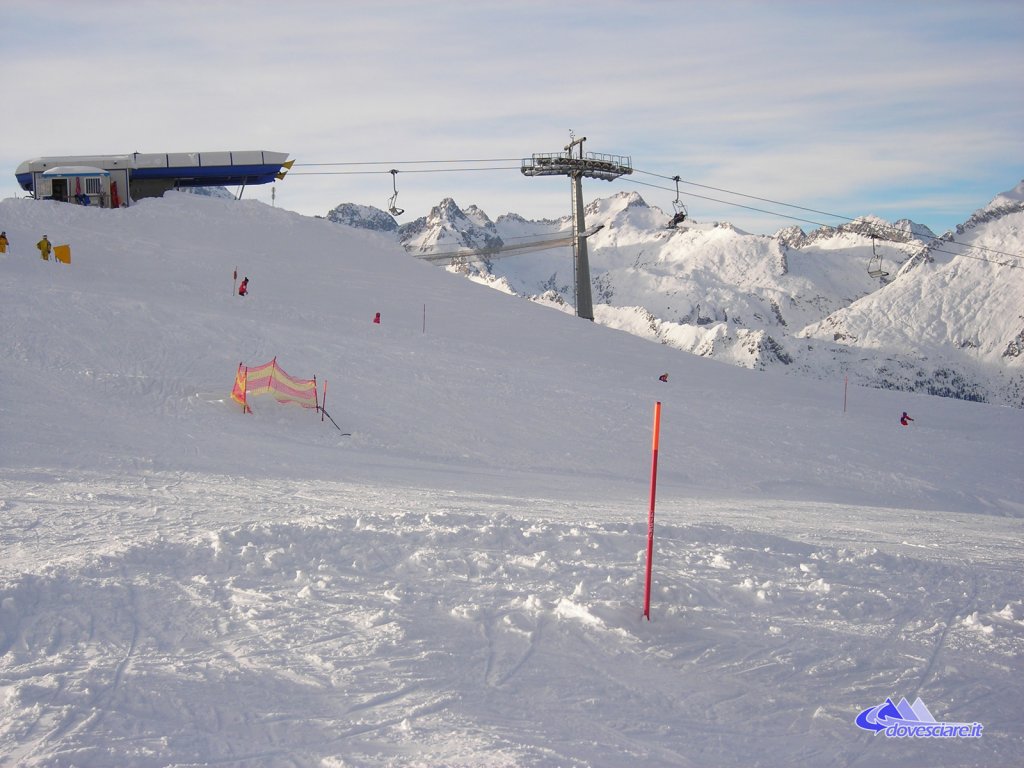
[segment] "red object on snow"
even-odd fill
[[[372,322],[376,324],[380,324],[381,320],[380,319],[380,312],[377,312],[374,317],[374,318]]]
[[[900,419],[901,426],[908,426],[910,422],[914,420],[908,415],[906,411],[904,411]]]
[[[241,296],[245,296],[247,293],[248,278],[246,276],[239,286],[238,293]]]

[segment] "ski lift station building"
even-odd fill
[[[255,150],[175,153],[135,153],[120,155],[67,156],[34,158],[21,163],[16,170],[16,178],[20,187],[37,199],[48,199],[107,208],[127,206],[141,198],[162,196],[166,191],[185,187],[238,186],[269,183],[282,178],[294,161],[287,162],[288,153]]]

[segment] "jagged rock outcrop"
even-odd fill
[[[347,226],[381,232],[397,232],[399,228],[397,221],[389,213],[371,206],[358,205],[353,203],[344,203],[329,211],[326,217],[329,221]]]

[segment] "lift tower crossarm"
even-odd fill
[[[633,172],[630,158],[628,157],[587,152],[584,157],[578,158],[571,156],[570,152],[565,152],[536,154],[522,160],[521,171],[525,176],[578,175],[585,177],[610,181]]]

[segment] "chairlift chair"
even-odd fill
[[[672,204],[675,212],[667,227],[669,229],[675,229],[677,225],[685,221],[687,214],[687,209],[680,199],[679,194],[679,186],[680,178],[678,175],[672,178],[676,184],[676,197]]]
[[[388,209],[389,213],[394,216],[399,216],[404,213],[404,209],[396,207],[396,202],[398,193],[396,181],[398,170],[396,169],[391,169],[390,172],[393,178],[393,195],[389,198]]]
[[[669,229],[675,229],[678,225],[686,220],[688,214],[684,205],[681,204],[676,210],[675,214],[670,221],[667,227]]]
[[[877,252],[876,245],[876,239],[872,235],[872,256],[869,260],[868,268],[867,270],[870,277],[875,278],[884,278],[890,274],[882,268],[882,258],[881,254]]]

